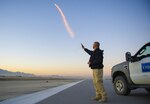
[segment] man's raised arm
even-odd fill
[[[81,47],[90,55],[94,54],[92,53],[94,52],[84,47],[84,46],[81,42]]]

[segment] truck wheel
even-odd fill
[[[150,94],[150,88],[145,88],[148,93]]]
[[[114,86],[115,92],[119,95],[126,95],[130,94],[131,91],[132,90],[128,88],[128,84],[124,77],[120,76],[117,76],[114,80]]]

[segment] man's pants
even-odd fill
[[[107,95],[104,88],[103,83],[103,69],[93,69],[93,80],[94,86],[96,93],[96,97],[100,97],[102,100],[107,100]]]

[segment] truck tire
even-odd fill
[[[148,93],[150,94],[150,88],[145,88]]]
[[[124,77],[122,76],[117,76],[114,80],[114,86],[115,92],[119,95],[126,95],[130,94],[131,90],[131,89],[128,88],[128,84]]]

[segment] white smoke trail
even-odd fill
[[[68,23],[66,18],[64,14],[58,5],[55,3],[55,5],[62,17],[63,22],[66,29],[71,37],[73,38],[75,35]]]

